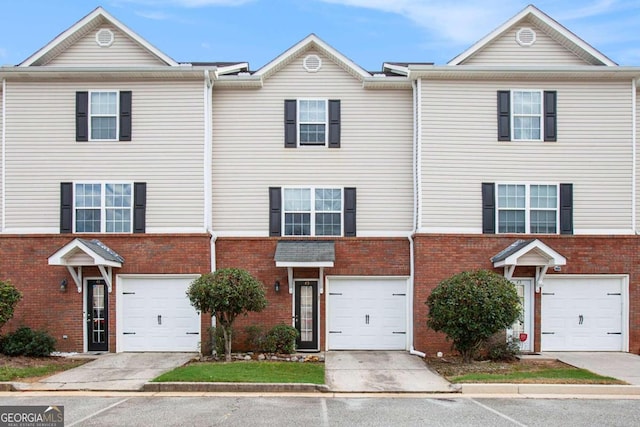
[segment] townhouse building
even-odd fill
[[[245,326],[291,324],[299,330],[298,350],[405,350],[419,354],[451,351],[449,342],[426,327],[428,294],[445,278],[468,269],[493,269],[513,281],[523,302],[523,318],[508,332],[522,340],[523,351],[623,351],[640,353],[640,278],[638,268],[638,162],[637,143],[639,67],[620,66],[531,5],[446,64],[387,62],[379,73],[366,71],[313,33],[255,72],[245,63],[177,63],[99,7],[17,66],[0,68],[2,109],[0,279],[12,281],[25,295],[7,329],[21,325],[49,329],[64,351],[195,351],[207,341],[210,316],[195,312],[184,295],[187,285],[200,274],[229,266],[247,269],[265,284],[269,307],[238,321],[239,339]]]

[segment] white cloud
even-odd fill
[[[577,8],[569,8],[568,10],[559,12],[559,14],[555,17],[560,20],[570,20],[583,19],[604,14],[609,12],[616,8],[618,2],[615,0],[598,0],[591,4],[587,4]]]
[[[159,11],[136,11],[135,14],[139,16],[147,19],[156,20],[168,20],[172,18],[171,16],[163,12]]]
[[[6,58],[8,54],[7,49],[0,47],[0,58]]]

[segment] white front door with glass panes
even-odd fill
[[[516,289],[522,309],[521,316],[507,331],[507,337],[514,340],[518,343],[520,351],[527,352],[533,351],[533,301],[534,297],[533,292],[533,278],[525,278],[521,279],[511,279]]]

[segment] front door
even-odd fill
[[[519,342],[520,350],[525,352],[529,352],[533,351],[533,338],[532,317],[533,309],[532,305],[533,299],[533,279],[526,278],[524,279],[511,279],[515,286],[519,297],[522,309],[521,318],[516,321],[508,331],[508,335],[518,342]]]
[[[296,342],[298,350],[318,350],[318,330],[317,299],[318,295],[317,288],[317,281],[295,281],[295,328],[299,331],[299,336]]]
[[[102,280],[87,280],[87,327],[88,351],[108,351],[108,316],[107,295],[108,295],[106,283]]]

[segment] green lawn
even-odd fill
[[[456,383],[552,383],[611,384],[623,384],[625,383],[613,378],[598,375],[584,369],[566,368],[549,368],[528,372],[525,371],[521,372],[515,371],[507,373],[472,373],[449,378],[450,381]]]
[[[53,364],[41,366],[29,367],[22,367],[0,366],[0,381],[10,381],[27,378],[48,376],[59,371],[63,371],[83,364],[84,362],[71,362],[67,364]]]
[[[196,363],[177,368],[158,377],[153,381],[160,382],[244,382],[267,383],[301,383],[324,384],[324,364],[318,363],[272,362],[232,362],[228,363],[220,362]]]

